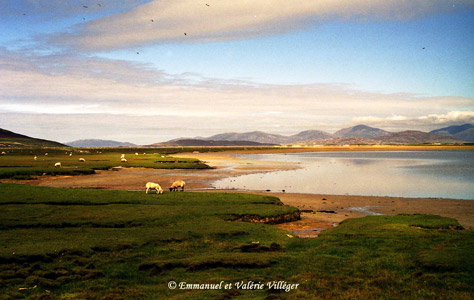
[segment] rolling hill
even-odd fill
[[[239,141],[217,140],[213,140],[191,139],[179,139],[171,141],[160,143],[156,143],[147,146],[154,147],[174,147],[178,146],[180,147],[184,146],[205,147],[214,147],[219,146],[224,147],[235,146],[253,146],[257,147],[264,146],[272,146],[276,144],[262,143],[255,142],[249,141]]]
[[[242,133],[225,133],[216,135],[206,138],[201,138],[204,140],[216,140],[239,141],[248,141],[260,143],[265,144],[287,144],[294,143],[311,140],[329,138],[333,136],[329,133],[317,130],[307,130],[294,135],[288,136],[281,135],[275,134],[269,134],[261,131],[257,131]]]
[[[375,138],[390,133],[386,131],[378,128],[375,128],[364,125],[358,125],[356,126],[342,129],[334,133],[333,137],[346,138],[358,137],[367,138]]]
[[[66,143],[68,145],[74,147],[133,147],[138,145],[126,142],[120,142],[111,140],[91,139],[82,139],[84,140],[79,140]]]
[[[430,133],[454,137],[455,138],[471,142],[474,142],[474,125],[470,124],[463,124],[465,125],[451,126],[431,131]]]
[[[391,133],[375,138],[379,141],[385,144],[416,144],[439,143],[463,143],[464,141],[453,137],[436,134],[429,133],[418,131],[409,130],[395,133]]]
[[[40,147],[67,147],[69,146],[53,141],[47,140],[34,138],[24,135],[19,134],[0,128],[0,148],[17,148]]]

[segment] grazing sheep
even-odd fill
[[[125,154],[122,154],[121,157],[121,159],[125,158]]]
[[[175,181],[171,186],[169,189],[171,191],[178,191],[178,188],[181,188],[181,191],[184,191],[185,182],[183,181]]]
[[[4,155],[7,153],[3,151],[2,152],[1,154]]]
[[[37,160],[37,156],[35,154],[34,159],[35,160]]]
[[[72,152],[68,155],[71,157],[72,156]]]
[[[61,162],[56,162],[54,166],[55,167],[61,167]]]
[[[160,185],[156,183],[151,182],[147,182],[149,183],[146,183],[146,194],[148,194],[148,191],[151,189],[155,189],[157,194],[163,194],[163,191]]]
[[[85,162],[85,159],[83,158],[79,158],[79,162]]]
[[[136,153],[134,154],[138,156],[140,154]]]
[[[127,159],[123,157],[121,158],[121,162],[127,162]]]

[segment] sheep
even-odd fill
[[[121,157],[121,162],[127,162],[127,159],[123,157],[122,159]]]
[[[79,162],[85,162],[85,159],[83,158],[79,158]]]
[[[1,155],[2,153],[2,155],[6,155],[6,152],[2,151]]]
[[[122,154],[121,157],[121,159],[125,158],[125,154]]]
[[[157,194],[163,194],[163,191],[160,185],[156,183],[151,182],[147,182],[149,183],[146,183],[146,194],[148,194],[148,191],[151,189],[155,189]]]
[[[71,157],[72,156],[72,152],[68,155]]]
[[[56,162],[54,166],[55,167],[61,167],[61,162]]]
[[[137,156],[140,154],[136,153],[134,154]]]
[[[183,181],[177,181],[173,182],[173,183],[169,189],[171,191],[178,191],[178,188],[181,188],[181,191],[184,191],[185,182]]]
[[[36,160],[37,160],[37,156],[35,155],[33,159]]]

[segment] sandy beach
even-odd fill
[[[213,168],[208,170],[162,170],[142,168],[125,168],[118,171],[100,170],[93,175],[69,176],[45,176],[35,180],[25,182],[32,185],[60,187],[127,190],[144,190],[145,183],[149,181],[158,182],[165,189],[169,187],[174,180],[180,179],[186,181],[186,189],[192,191],[242,192],[276,196],[286,205],[298,207],[302,212],[300,221],[277,225],[281,228],[293,232],[301,237],[316,237],[321,230],[336,226],[345,219],[377,214],[383,214],[392,215],[406,213],[434,214],[457,219],[467,229],[474,230],[474,201],[450,199],[424,198],[379,197],[370,196],[281,193],[258,191],[232,190],[215,190],[212,186],[212,182],[222,178],[254,173],[268,172],[280,170],[289,170],[299,168],[298,164],[246,159],[236,157],[237,154],[249,153],[249,151],[243,152],[233,152],[221,153],[182,153],[176,156],[183,157],[190,157],[202,160]],[[287,149],[298,152],[303,149]]]

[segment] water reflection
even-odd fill
[[[216,188],[231,188],[238,189],[282,191],[300,193],[340,194],[361,195],[419,197],[434,197],[468,199],[474,199],[474,151],[430,151],[408,152],[399,152],[336,152],[281,154],[245,155],[246,158],[276,161],[299,162],[303,168],[296,170],[272,172],[271,173],[246,175],[217,181],[213,184]]]

